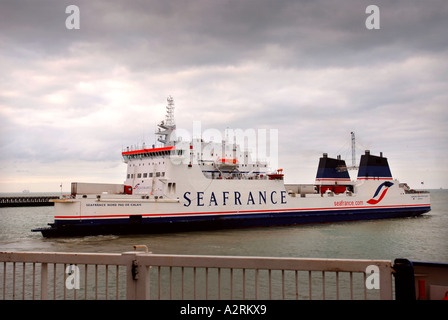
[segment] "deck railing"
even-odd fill
[[[139,251],[133,251],[120,254],[102,253],[0,252],[0,298],[5,299],[132,299],[243,299],[393,299],[393,294],[391,261],[385,260],[312,259],[296,258],[183,255],[171,255],[155,254]]]

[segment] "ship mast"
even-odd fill
[[[168,103],[166,107],[167,114],[166,115],[166,125],[169,126],[174,126],[175,128],[174,110],[174,98],[173,100],[172,96],[168,96],[167,101]]]
[[[158,129],[156,133],[159,136],[157,140],[162,143],[166,146],[170,146],[174,145],[175,138],[175,134],[174,132],[176,128],[174,114],[174,99],[170,96],[168,96],[167,101],[168,103],[166,107],[166,114],[165,121],[161,121],[158,125]]]

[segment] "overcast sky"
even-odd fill
[[[319,158],[326,151],[332,158],[340,154],[351,164],[350,131],[356,132],[358,158],[366,150],[388,157],[393,176],[417,188],[431,188],[448,187],[448,110],[448,4],[446,0],[422,1],[351,0],[334,1],[224,0],[76,1],[44,0],[40,1],[0,0],[0,192],[41,191],[58,191],[62,181],[64,191],[69,191],[71,181],[123,183],[126,169],[121,157],[122,146],[154,142],[155,124],[164,117],[167,95],[173,95],[176,105],[175,114],[178,127],[191,131],[193,120],[201,121],[202,128],[278,129],[279,166],[284,169],[287,182],[313,183]],[[376,4],[380,10],[380,29],[366,29],[366,6]],[[80,8],[80,29],[66,29],[66,7],[73,4]]]

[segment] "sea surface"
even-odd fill
[[[417,218],[402,218],[366,221],[319,224],[212,231],[184,232],[152,235],[100,236],[48,239],[42,237],[40,233],[30,232],[34,228],[47,226],[47,223],[53,222],[53,207],[28,207],[0,208],[0,251],[91,252],[118,253],[133,250],[133,245],[146,245],[152,253],[163,254],[180,254],[287,257],[360,259],[385,259],[406,258],[411,260],[441,262],[448,262],[448,190],[431,190],[431,199],[432,211]]]

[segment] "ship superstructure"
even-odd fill
[[[361,157],[358,174],[355,180],[350,179],[345,162],[340,156],[332,158],[325,154],[320,158],[314,184],[285,184],[283,169],[272,171],[267,162],[252,158],[249,151],[241,148],[234,140],[208,141],[196,137],[187,142],[176,136],[176,126],[174,116],[174,101],[170,96],[167,101],[167,111],[165,120],[160,122],[156,131],[159,145],[125,148],[122,152],[123,159],[127,166],[124,184],[108,184],[72,183],[72,194],[55,201],[55,221],[47,228],[34,229],[46,236],[61,236],[118,233],[164,232],[168,231],[282,225],[414,216],[430,211],[430,193],[413,191],[405,184],[393,179],[387,159],[382,154],[376,156],[367,151]]]

